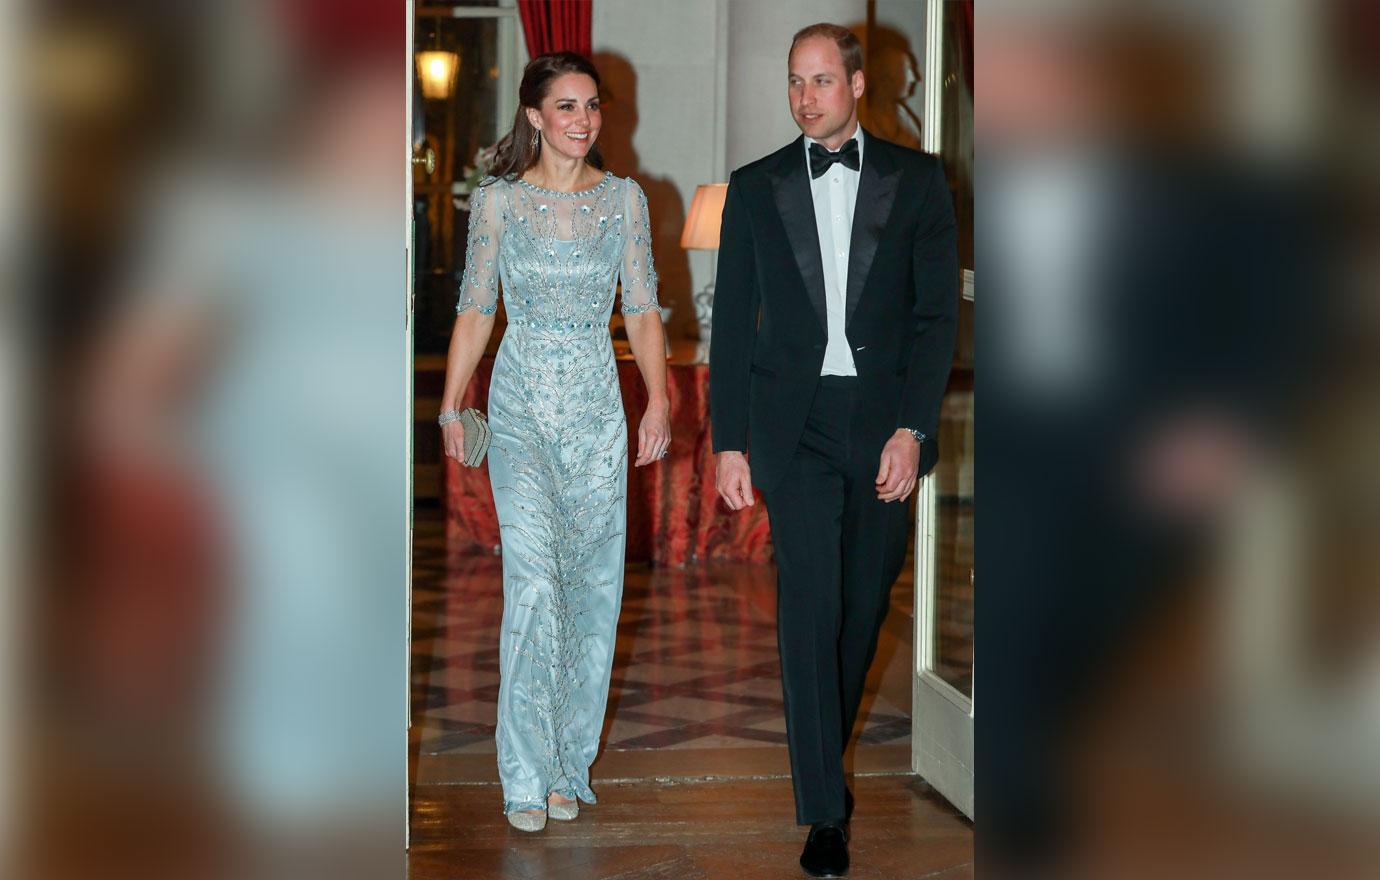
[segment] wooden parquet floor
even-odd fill
[[[805,832],[794,824],[790,780],[778,778],[689,783],[653,781],[602,785],[599,805],[585,806],[575,822],[550,822],[542,833],[524,833],[511,828],[497,806],[501,798],[496,785],[418,785],[415,791],[409,870],[411,880],[767,880],[806,877],[797,863]],[[955,880],[972,877],[972,825],[915,776],[901,774],[854,777],[857,805],[852,827],[850,880]]]

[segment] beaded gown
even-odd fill
[[[501,677],[496,735],[498,761],[506,812],[543,807],[550,791],[594,803],[588,770],[596,754],[607,699],[624,568],[628,434],[608,324],[619,280],[624,314],[659,309],[646,198],[635,181],[608,174],[593,188],[571,194],[545,190],[519,180],[499,180],[478,188],[472,197],[467,256],[457,310],[495,311],[501,284],[508,325],[497,354],[489,391],[488,419],[493,432],[488,465],[502,542],[504,604],[500,640]]]

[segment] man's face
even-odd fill
[[[857,122],[857,102],[864,90],[864,79],[861,70],[849,77],[846,73],[842,56],[834,40],[826,37],[809,37],[797,43],[789,59],[788,95],[794,120],[805,135],[822,143],[831,150],[837,150],[853,132]]]

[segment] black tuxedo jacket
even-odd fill
[[[827,340],[824,272],[803,138],[731,174],[722,221],[711,339],[711,409],[714,451],[748,451],[755,485],[768,492],[780,481],[801,437],[819,379]],[[866,132],[851,237],[846,303],[846,336],[857,369],[864,436],[853,438],[880,451],[898,427],[918,428],[928,436],[921,450],[921,475],[936,464],[939,413],[953,355],[959,287],[955,222],[950,194],[939,159],[890,143]]]

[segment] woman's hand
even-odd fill
[[[652,463],[665,456],[671,439],[669,423],[669,402],[666,377],[666,351],[660,312],[655,308],[640,313],[626,314],[624,320],[630,345],[647,391],[649,403],[640,424],[638,434],[638,454],[634,464],[639,467]]]
[[[649,406],[640,423],[638,433],[638,454],[634,464],[638,467],[653,463],[666,456],[671,438],[669,422],[669,405],[663,402]]]
[[[464,431],[462,423],[457,420],[449,422],[441,427],[443,447],[445,455],[459,462],[464,463]]]

